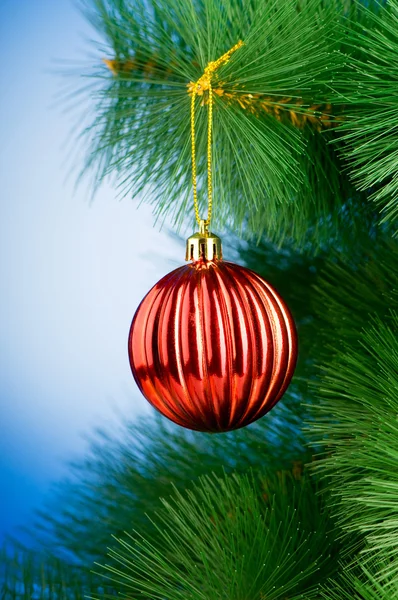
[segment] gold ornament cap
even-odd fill
[[[216,235],[208,231],[208,226],[204,220],[201,220],[199,226],[199,232],[194,234],[187,239],[186,248],[186,261],[191,260],[196,261],[201,259],[208,260],[222,259],[222,248],[221,239]]]

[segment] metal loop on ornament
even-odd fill
[[[208,223],[204,220],[200,220],[199,227],[199,231],[190,237],[188,239],[186,245],[186,260],[198,261],[199,260],[207,260],[209,261],[222,259],[222,246],[221,239],[213,233],[208,231]]]

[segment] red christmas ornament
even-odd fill
[[[297,358],[297,336],[292,316],[278,293],[260,276],[247,268],[222,260],[220,239],[202,227],[201,232],[188,239],[187,256],[192,262],[173,271],[160,280],[143,299],[132,321],[128,343],[130,363],[135,380],[147,400],[160,412],[174,422],[189,429],[210,432],[224,432],[244,427],[265,415],[281,398],[292,378]]]

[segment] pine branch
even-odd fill
[[[290,124],[300,129],[308,126],[319,132],[324,128],[329,128],[335,125],[341,119],[333,116],[332,106],[328,103],[315,105],[306,107],[301,99],[295,101],[291,98],[284,98],[268,97],[262,94],[244,93],[240,90],[224,91],[223,82],[218,81],[213,91],[218,96],[222,96],[228,104],[236,103],[244,110],[258,117],[264,112],[271,115],[279,121]],[[134,72],[142,73],[146,81],[150,83],[152,76],[156,73],[157,78],[169,79],[173,72],[171,67],[165,68],[157,63],[156,56],[147,61],[141,61],[137,58],[123,61],[112,59],[102,59],[115,77]],[[208,104],[208,94],[205,93],[200,105],[204,106]]]
[[[339,518],[339,523],[350,535],[354,534],[358,537],[345,544],[344,552],[349,554],[356,550],[361,538],[363,554],[359,559],[368,570],[375,554],[381,565],[374,573],[381,585],[397,574],[398,512],[393,508],[398,484],[397,473],[398,455],[396,422],[397,406],[396,402],[398,354],[396,331],[396,319],[390,311],[398,310],[398,272],[396,268],[398,249],[396,242],[375,239],[362,255],[343,257],[344,262],[332,255],[330,263],[321,264],[310,299],[314,318],[306,331],[308,340],[312,340],[312,348],[308,348],[308,355],[316,359],[318,366],[318,376],[314,378],[310,370],[310,386],[314,396],[309,412],[311,416],[306,429],[320,458],[314,466],[327,480],[328,488],[335,497],[331,504],[333,511]],[[385,572],[381,566],[386,557],[389,562]]]
[[[323,589],[320,597],[324,600],[397,600],[398,596],[398,580],[396,576],[392,575],[382,585],[378,582],[376,574],[382,569],[388,572],[389,564],[388,559],[381,559],[379,555],[366,566],[360,564],[354,568],[344,564],[340,567],[341,574],[337,581],[330,581]]]
[[[56,548],[58,555],[72,558],[86,565],[102,559],[112,534],[121,535],[124,530],[133,527],[145,534],[150,524],[144,515],[159,508],[159,497],[169,495],[174,485],[179,490],[189,489],[199,476],[212,472],[246,472],[251,467],[260,472],[271,466],[291,466],[298,461],[307,462],[310,458],[299,430],[302,416],[301,409],[294,418],[282,403],[274,409],[272,421],[261,421],[257,424],[236,432],[214,436],[189,432],[165,422],[161,417],[139,420],[136,424],[126,423],[113,435],[108,432],[99,432],[93,440],[90,455],[75,465],[70,479],[59,485],[58,489],[39,516],[34,535],[49,549]]]
[[[362,550],[366,565],[366,557],[388,559],[388,565],[378,570],[377,577],[380,582],[392,577],[398,578],[398,506],[397,502],[398,482],[398,428],[397,424],[398,404],[398,316],[393,313],[386,316],[384,321],[377,317],[355,338],[346,343],[329,366],[325,368],[318,389],[320,403],[313,411],[316,419],[311,428],[328,450],[316,464],[316,469],[328,478],[329,488],[338,501],[335,506],[341,526],[348,532],[358,533],[365,537],[366,543]]]
[[[82,600],[88,596],[94,595],[98,598],[110,597],[111,589],[106,587],[102,581],[100,585],[90,573],[69,565],[50,555],[42,554],[36,551],[26,550],[14,545],[7,544],[0,552],[0,596],[2,600]]]
[[[142,194],[155,205],[158,217],[172,219],[177,226],[185,225],[192,212],[190,168],[189,96],[186,85],[199,78],[208,60],[219,56],[240,38],[246,43],[219,72],[214,113],[215,227],[229,226],[247,235],[264,233],[279,245],[289,237],[302,247],[308,238],[308,223],[303,215],[311,215],[313,224],[332,222],[338,231],[337,224],[352,192],[336,164],[335,154],[322,136],[314,145],[310,123],[317,128],[332,121],[327,103],[330,79],[341,60],[332,40],[335,25],[342,15],[341,2],[324,3],[320,0],[307,0],[298,7],[296,0],[284,0],[278,4],[253,0],[239,2],[208,0],[175,0],[131,5],[126,1],[97,0],[94,4],[93,20],[108,40],[108,55],[115,56],[110,66],[119,73],[117,77],[106,75],[107,66],[90,76],[103,86],[98,94],[97,117],[89,132],[93,150],[86,166],[98,168],[98,178],[117,172],[122,194]],[[199,180],[204,184],[206,168],[206,101],[197,116]],[[314,246],[326,242],[328,227],[313,227]],[[329,173],[325,165],[334,165]],[[356,207],[362,206],[362,197]]]
[[[249,476],[205,477],[188,493],[175,493],[173,498],[163,502],[163,508],[154,518],[154,525],[159,533],[155,540],[138,532],[118,540],[118,545],[108,553],[111,560],[102,572],[119,587],[121,598],[144,597],[150,599],[235,600],[246,598],[253,600],[275,600],[283,597],[288,600],[314,597],[319,583],[335,570],[338,546],[331,531],[333,525],[313,484],[297,472],[296,478],[282,472],[277,476],[269,474],[258,479]]]
[[[384,221],[392,221],[396,225],[398,213],[398,127],[397,123],[398,103],[396,91],[398,80],[398,68],[396,58],[398,54],[398,0],[389,0],[388,4],[380,3],[377,10],[370,10],[359,4],[360,15],[358,20],[343,24],[344,28],[341,35],[345,36],[350,67],[336,77],[334,87],[338,94],[333,100],[335,105],[345,104],[345,118],[339,126],[345,146],[342,151],[349,161],[351,171],[354,181],[360,190],[370,190],[374,201],[382,208]]]
[[[341,343],[355,343],[362,329],[369,321],[370,315],[378,315],[383,321],[390,309],[398,309],[398,272],[396,268],[398,257],[398,244],[387,235],[383,236],[378,235],[364,240],[362,252],[347,256],[345,252],[332,254],[329,261],[324,263],[314,284],[311,296],[312,312],[316,329],[310,336],[315,344],[309,352],[318,359],[319,364],[329,364],[333,354],[338,354]],[[379,234],[380,230],[375,230]]]

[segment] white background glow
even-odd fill
[[[116,191],[103,185],[91,206],[84,188],[74,189],[73,176],[65,182],[67,171],[64,147],[72,123],[53,102],[60,83],[54,59],[81,59],[82,37],[93,33],[69,0],[3,0],[0,9],[1,76],[0,109],[1,126],[0,165],[1,218],[0,227],[1,274],[0,325],[1,334],[0,409],[1,428],[0,445],[0,534],[27,520],[32,506],[37,505],[53,481],[65,473],[65,461],[84,452],[83,434],[95,426],[111,422],[116,411],[131,417],[148,409],[146,403],[137,390],[130,372],[127,354],[127,336],[132,316],[141,298],[160,277],[183,261],[183,246],[155,228],[150,207],[137,207],[139,199],[116,200]]]

